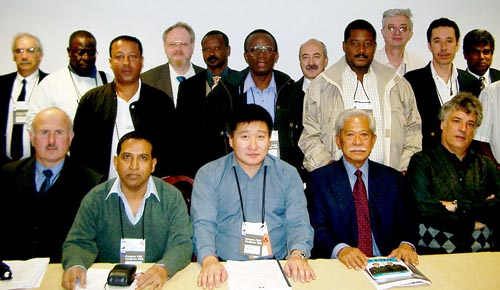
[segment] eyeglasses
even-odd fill
[[[218,47],[213,47],[209,48],[211,47],[202,48],[202,52],[206,53],[213,52],[217,52],[221,50],[222,50],[222,48],[217,46]]]
[[[25,52],[29,54],[33,54],[39,50],[40,49],[33,47],[29,47],[31,48],[18,48],[13,51],[17,54],[21,54],[25,53]]]
[[[184,48],[191,44],[183,41],[173,41],[169,43],[168,42],[168,47],[173,48],[179,47],[182,48]]]
[[[400,33],[404,33],[404,32],[408,31],[408,27],[404,26],[397,27],[397,26],[390,25],[386,28],[391,32],[395,32],[396,30],[400,32]]]
[[[260,55],[260,53],[262,53],[266,56],[272,55],[271,54],[275,51],[273,47],[269,46],[262,46],[258,45],[260,46],[256,46],[248,48],[247,51],[251,56],[255,57]]]
[[[86,53],[88,57],[94,57],[99,53],[94,49],[90,50],[78,49],[76,50],[72,50],[77,56],[81,57],[85,56]]]

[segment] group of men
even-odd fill
[[[193,250],[202,267],[197,283],[204,289],[217,287],[228,278],[221,261],[276,257],[287,260],[284,271],[296,281],[309,282],[317,277],[307,261],[308,257],[337,258],[349,268],[362,269],[367,262],[367,257],[385,255],[418,265],[417,247],[433,248],[419,237],[419,227],[453,234],[454,248],[446,252],[472,251],[473,231],[491,231],[489,248],[498,249],[500,176],[492,158],[498,155],[499,126],[483,117],[481,102],[497,103],[499,72],[490,68],[494,46],[493,37],[485,30],[473,30],[464,37],[464,55],[469,68],[460,71],[452,64],[461,38],[457,23],[443,17],[430,23],[426,40],[433,59],[427,64],[404,48],[413,35],[410,9],[392,9],[384,12],[381,31],[386,45],[377,52],[376,29],[367,21],[358,19],[346,26],[342,45],[345,55],[329,68],[325,43],[312,38],[299,47],[299,61],[304,76],[297,82],[274,67],[279,58],[278,43],[269,31],[257,28],[245,37],[243,55],[248,67],[240,72],[228,67],[231,49],[227,35],[213,29],[200,40],[206,70],[191,63],[196,35],[189,25],[180,21],[163,32],[163,42],[167,63],[142,73],[144,60],[141,40],[129,35],[118,36],[109,44],[109,62],[115,78],[96,69],[96,39],[89,31],[75,31],[70,37],[68,48],[69,66],[48,76],[38,68],[43,56],[42,44],[33,34],[19,34],[14,38],[12,50],[19,71],[0,77],[3,166],[0,175],[7,185],[1,210],[17,222],[5,226],[14,235],[0,243],[1,259],[24,259],[45,255],[64,266],[63,286],[67,289],[86,284],[86,270],[95,262],[151,262],[156,264],[138,278],[138,290],[148,286],[161,288],[169,278],[188,264]],[[173,174],[195,176],[190,217],[180,191],[157,178]],[[477,128],[477,147],[490,158],[470,149]],[[493,105],[484,112],[499,116]],[[439,246],[428,251],[443,252]]]

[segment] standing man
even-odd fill
[[[479,99],[483,107],[483,120],[481,124],[477,129],[474,138],[478,151],[489,157],[496,165],[500,171],[500,80],[483,89],[479,97]]]
[[[69,65],[51,74],[41,82],[34,95],[29,105],[28,120],[28,125],[34,116],[41,110],[48,107],[58,107],[64,110],[73,120],[79,101],[84,94],[91,89],[107,83],[111,78],[102,71],[98,71],[95,65],[97,53],[97,43],[95,38],[90,32],[83,30],[74,31],[70,36],[67,51],[69,59]]]
[[[177,99],[179,84],[188,78],[202,71],[202,68],[191,63],[191,58],[194,51],[195,39],[195,34],[191,26],[183,22],[178,22],[165,30],[163,34],[163,42],[164,50],[168,60],[166,64],[161,65],[144,72],[141,76],[142,80],[147,84],[152,86],[166,93],[172,100],[175,106],[177,106]]]
[[[248,260],[258,258],[267,258],[288,259],[284,269],[287,277],[293,277],[294,281],[308,282],[316,278],[314,271],[307,262],[312,246],[313,231],[310,225],[303,185],[297,172],[293,167],[268,153],[273,122],[268,112],[261,106],[252,104],[241,106],[228,121],[229,142],[233,152],[202,167],[197,173],[193,190],[191,212],[194,231],[194,245],[198,260],[202,267],[197,283],[203,289],[214,289],[227,279],[227,271],[218,260]],[[256,241],[261,246],[256,246],[250,241]]]
[[[424,67],[426,63],[425,61],[411,52],[406,50],[406,46],[412,37],[413,35],[413,27],[412,14],[410,9],[388,9],[383,14],[381,33],[386,45],[375,53],[375,60],[376,60],[385,65],[392,67],[402,77],[406,72]]]
[[[313,255],[319,258],[337,258],[349,268],[364,269],[367,263],[367,257],[382,256],[396,257],[414,265],[418,263],[418,257],[414,246],[417,240],[417,228],[412,215],[412,206],[407,198],[403,175],[392,168],[367,159],[377,140],[375,120],[371,114],[359,109],[348,109],[340,113],[335,122],[335,142],[344,154],[339,161],[311,172],[312,196],[312,203],[310,211],[311,221],[315,231]]]
[[[6,234],[0,240],[0,259],[13,260],[24,260],[39,257],[49,257],[52,264],[61,262],[61,247],[74,219],[80,203],[87,192],[93,187],[102,181],[102,175],[75,162],[74,158],[67,155],[73,137],[72,122],[69,116],[61,109],[53,107],[40,111],[33,120],[30,135],[31,141],[35,151],[35,156],[5,164],[0,171],[0,178],[2,182],[0,212],[11,221],[3,223],[2,227]]]
[[[31,148],[28,131],[25,127],[28,108],[28,104],[32,97],[35,90],[39,83],[47,74],[40,70],[39,67],[43,57],[43,48],[39,39],[34,35],[27,33],[20,33],[14,36],[12,44],[13,59],[16,63],[17,71],[6,75],[0,76],[0,128],[1,132],[0,141],[0,166],[12,160],[17,160],[31,155]]]
[[[143,66],[143,52],[141,43],[136,37],[121,35],[112,40],[109,47],[109,62],[115,78],[113,82],[91,90],[82,97],[75,116],[75,138],[71,148],[71,155],[77,158],[87,166],[99,172],[108,178],[116,177],[117,173],[112,161],[114,157],[112,148],[116,148],[118,141],[122,136],[131,131],[140,131],[152,141],[158,153],[158,160],[162,162],[155,172],[161,177],[169,174],[168,168],[176,166],[166,158],[172,154],[171,146],[173,141],[169,139],[165,130],[173,124],[174,107],[172,101],[161,91],[141,82],[140,73]]]
[[[201,42],[203,57],[208,68],[188,79],[180,85],[176,110],[176,115],[178,119],[179,129],[179,134],[178,143],[180,152],[185,152],[179,155],[184,161],[179,163],[183,168],[183,174],[193,177],[201,166],[212,160],[212,148],[209,143],[202,147],[198,146],[197,140],[207,140],[204,138],[209,138],[207,125],[209,119],[213,117],[208,110],[208,96],[217,85],[221,78],[232,78],[237,72],[228,67],[228,57],[230,56],[231,50],[228,37],[223,32],[216,30],[212,30],[205,35]],[[193,132],[199,132],[194,135]]]
[[[387,165],[399,171],[405,171],[412,155],[421,150],[421,121],[410,85],[392,69],[373,60],[376,47],[376,33],[374,27],[365,20],[358,19],[350,23],[346,28],[344,34],[343,48],[345,56],[319,76],[313,81],[306,94],[304,102],[304,130],[300,138],[299,145],[305,155],[304,166],[309,172],[340,159],[342,151],[334,142],[334,120],[343,110],[351,108],[363,109],[372,114],[377,122],[377,131],[382,133],[380,142],[376,143],[370,157],[374,161]]]
[[[424,149],[434,147],[440,143],[440,122],[438,118],[439,110],[444,103],[448,101],[460,91],[465,91],[470,92],[477,96],[479,95],[479,81],[466,72],[457,68],[453,63],[456,53],[459,48],[459,40],[460,34],[458,26],[454,21],[446,18],[441,18],[433,21],[428,28],[427,33],[428,48],[433,56],[432,60],[423,68],[412,71],[408,73],[404,76],[412,86],[420,115],[422,119],[422,144]]]
[[[328,64],[328,60],[327,51],[326,45],[321,41],[314,39],[309,39],[300,46],[299,51],[299,61],[301,69],[303,76],[295,83],[298,92],[302,92],[302,97],[303,97],[309,86],[312,80],[314,80],[318,75],[324,71]]]
[[[62,286],[69,290],[75,289],[78,280],[83,288],[86,288],[86,271],[94,262],[121,263],[156,263],[141,275],[136,275],[137,289],[161,289],[168,279],[189,264],[192,254],[192,228],[183,197],[179,190],[158,178],[152,177],[157,161],[151,140],[139,132],[133,131],[124,135],[117,145],[117,155],[113,159],[119,176],[94,187],[83,200],[62,248],[62,263],[65,271],[62,280]]]
[[[480,80],[480,88],[481,90],[492,83],[500,80],[500,71],[490,67],[493,61],[493,56],[495,45],[494,37],[486,30],[474,29],[466,34],[463,41],[463,53],[464,57],[467,62],[467,67],[466,71],[473,76]]]
[[[227,122],[231,113],[239,107],[245,104],[258,104],[267,110],[273,119],[273,123],[271,139],[271,147],[269,153],[295,166],[301,173],[303,156],[297,145],[298,139],[302,131],[302,112],[303,102],[299,92],[295,88],[293,80],[286,74],[274,69],[275,65],[279,58],[278,46],[275,38],[271,33],[263,29],[257,29],[248,34],[244,42],[244,58],[249,66],[231,79],[222,79],[212,93],[208,97],[208,104],[211,116],[209,123],[210,144],[214,144],[212,160],[225,155],[231,150],[227,142]]]
[[[472,233],[476,230],[481,230],[488,226],[493,236],[493,243],[497,251],[500,244],[499,228],[500,224],[500,174],[493,162],[486,157],[471,150],[470,145],[476,131],[477,127],[481,125],[483,117],[481,104],[477,97],[467,93],[462,92],[444,104],[439,113],[440,127],[442,131],[440,143],[435,148],[425,149],[412,157],[407,174],[407,178],[417,203],[418,222],[437,231],[430,235],[425,231],[421,238],[428,247],[426,252],[434,253],[457,252],[471,252],[474,243],[484,241],[484,237],[479,237],[476,242]],[[437,249],[433,246],[441,243],[442,247]]]

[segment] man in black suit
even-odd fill
[[[474,29],[466,34],[463,41],[463,54],[468,66],[466,71],[473,76],[481,81],[481,90],[486,86],[496,81],[500,80],[500,70],[495,69],[490,67],[492,63],[495,44],[493,36],[487,30]]]
[[[53,107],[40,111],[34,118],[30,132],[30,138],[35,151],[35,156],[8,163],[0,169],[0,177],[2,183],[0,211],[6,220],[2,224],[2,231],[5,233],[0,240],[0,259],[17,260],[23,260],[38,257],[50,257],[51,263],[59,263],[61,259],[61,247],[69,230],[84,195],[93,187],[102,181],[102,176],[94,171],[84,167],[67,155],[68,150],[73,137],[71,118],[63,110]]]
[[[179,127],[178,150],[183,153],[178,155],[183,161],[178,164],[182,166],[181,173],[193,177],[201,166],[213,160],[210,146],[199,146],[196,140],[207,140],[203,137],[208,131],[206,127],[207,123],[211,116],[207,108],[207,104],[208,96],[217,85],[221,78],[231,78],[236,72],[228,67],[228,58],[231,52],[231,48],[229,44],[229,40],[226,34],[217,30],[212,30],[205,35],[201,42],[203,57],[208,68],[188,79],[179,86],[179,90],[176,111]]]
[[[12,73],[0,76],[0,129],[2,134],[0,138],[0,165],[4,164],[12,160],[17,160],[23,157],[29,157],[31,154],[31,149],[28,132],[25,127],[27,109],[27,105],[31,98],[35,88],[38,84],[47,74],[40,70],[39,67],[43,57],[43,49],[40,40],[34,35],[27,33],[19,33],[14,37],[12,45],[13,58],[16,63],[17,71]]]
[[[158,89],[166,93],[172,100],[176,107],[177,101],[178,90],[180,83],[202,71],[204,69],[191,63],[191,58],[194,51],[195,34],[191,26],[183,22],[178,22],[165,30],[163,34],[163,43],[164,49],[168,62],[162,65],[160,65],[142,73],[141,78],[145,83]]]
[[[391,167],[368,160],[370,154],[377,138],[375,121],[372,115],[361,109],[348,109],[339,114],[335,122],[335,142],[343,153],[342,159],[317,169],[311,172],[312,198],[309,214],[315,233],[312,255],[318,258],[337,258],[349,268],[362,269],[367,265],[367,257],[380,256],[396,257],[414,265],[418,263],[418,257],[414,247],[418,233],[412,212],[412,204],[406,193],[403,175]]]
[[[295,84],[296,89],[304,96],[310,84],[318,75],[324,71],[328,64],[327,50],[326,46],[323,42],[316,39],[309,39],[300,46],[299,51],[299,61],[301,70],[303,75]]]
[[[454,21],[446,18],[441,18],[433,21],[427,30],[427,43],[429,51],[432,53],[433,57],[430,63],[423,68],[407,72],[404,77],[408,80],[414,92],[417,105],[422,121],[422,149],[433,148],[440,143],[440,122],[438,118],[439,108],[459,92],[463,91],[471,93],[478,97],[480,90],[480,84],[479,80],[463,70],[457,69],[453,63],[456,53],[459,48],[459,42],[460,34],[458,26]]]

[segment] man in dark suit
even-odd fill
[[[234,74],[238,73],[228,67],[228,58],[231,52],[228,36],[219,30],[214,30],[207,33],[203,38],[201,42],[203,57],[208,68],[188,79],[180,85],[179,90],[176,111],[179,127],[178,149],[183,162],[178,163],[183,167],[182,174],[194,177],[198,169],[205,164],[213,160],[210,146],[199,146],[197,140],[206,140],[204,136],[208,133],[207,126],[207,122],[212,117],[207,108],[207,104],[208,96],[217,85],[221,78],[230,78]],[[197,135],[192,133],[197,131]]]
[[[496,81],[500,80],[500,71],[491,67],[495,45],[494,37],[487,30],[475,29],[466,34],[463,41],[463,54],[468,66],[466,71],[473,76],[481,81],[481,90],[486,86]]]
[[[478,97],[480,90],[480,84],[479,80],[463,70],[457,69],[453,63],[456,53],[459,48],[459,42],[460,34],[458,26],[455,22],[446,18],[441,18],[433,21],[427,30],[427,35],[428,49],[432,53],[433,57],[430,63],[423,68],[407,72],[404,77],[408,80],[414,92],[417,105],[422,121],[422,149],[433,148],[440,143],[440,122],[438,118],[439,110],[443,104],[449,100],[459,92],[463,91],[471,93]]]
[[[7,221],[2,224],[4,234],[0,240],[0,259],[17,260],[23,260],[38,257],[50,257],[51,263],[59,263],[61,259],[61,247],[69,230],[84,195],[93,187],[102,181],[102,176],[94,171],[82,166],[67,154],[73,135],[71,119],[64,111],[58,108],[52,107],[40,111],[33,120],[30,135],[31,141],[35,151],[35,156],[5,164],[0,171],[0,177],[2,183],[0,211]]]
[[[403,175],[390,167],[368,160],[370,154],[377,138],[375,134],[375,121],[372,115],[360,109],[348,109],[339,114],[335,123],[335,141],[343,153],[342,159],[311,172],[312,200],[309,213],[312,225],[315,231],[313,257],[322,258],[337,258],[349,268],[363,269],[367,262],[367,257],[382,255],[402,259],[407,263],[418,264],[418,258],[414,247],[418,233],[412,212],[411,202],[406,194]]]
[[[35,88],[38,84],[47,74],[40,70],[39,67],[43,57],[43,49],[40,40],[35,36],[28,33],[19,33],[14,37],[12,46],[13,58],[16,63],[17,71],[12,73],[0,76],[0,128],[1,132],[0,143],[0,166],[12,160],[17,160],[23,157],[29,157],[31,154],[31,149],[28,132],[25,127],[27,105],[31,98]]]
[[[324,71],[328,64],[327,50],[326,46],[323,42],[316,39],[309,39],[300,46],[299,51],[299,61],[301,70],[303,75],[295,84],[296,89],[300,92],[303,98],[310,84],[318,75]]]
[[[148,70],[141,75],[141,79],[147,84],[156,88],[166,93],[172,100],[175,107],[177,104],[177,99],[179,84],[190,77],[202,71],[204,69],[191,63],[191,58],[194,51],[195,34],[191,26],[183,22],[178,22],[165,30],[163,34],[163,45],[168,61],[167,63]]]

